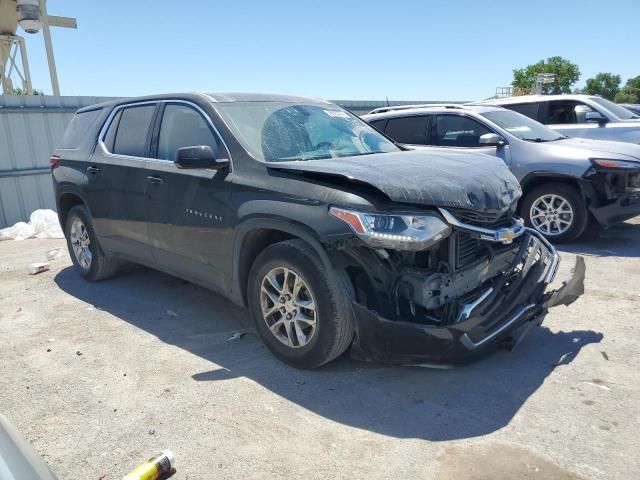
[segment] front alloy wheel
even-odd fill
[[[568,231],[572,224],[574,217],[574,213],[570,204],[566,199],[559,195],[553,194],[546,194],[534,200],[531,206],[529,214],[533,227],[545,236],[551,237],[560,235]]]
[[[316,307],[314,298],[309,287],[300,274],[293,270],[283,267],[278,267],[269,271],[262,280],[260,299],[264,320],[271,333],[281,342],[291,348],[302,348],[312,340],[316,330]]]
[[[351,304],[353,293],[352,285],[344,271],[329,269],[311,245],[299,239],[292,239],[273,244],[265,248],[255,259],[248,275],[247,301],[259,335],[273,354],[281,360],[297,368],[316,368],[336,358],[348,348],[354,338],[355,326]]]
[[[526,194],[521,204],[520,213],[528,227],[535,229],[553,243],[569,242],[575,239],[583,233],[587,225],[589,217],[585,201],[578,189],[568,184],[555,182],[540,185],[534,188]]]

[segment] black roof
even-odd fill
[[[178,99],[189,100],[206,100],[215,103],[244,102],[273,102],[300,103],[324,105],[330,104],[330,102],[317,98],[297,96],[273,94],[249,93],[191,93],[183,93],[163,94],[135,97],[128,97],[109,101],[79,109],[78,112],[89,111],[99,108],[112,107],[123,104],[150,101]]]

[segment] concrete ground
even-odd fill
[[[317,371],[297,371],[276,361],[256,337],[247,312],[206,290],[149,269],[134,266],[110,281],[87,284],[73,270],[68,256],[52,262],[52,270],[32,277],[25,272],[28,263],[44,260],[45,251],[65,245],[57,239],[0,242],[0,409],[24,434],[62,479],[118,479],[142,461],[167,447],[176,453],[177,479],[277,478],[334,479],[420,478],[437,480],[530,479],[637,479],[640,466],[640,335],[637,310],[640,303],[640,219],[563,249],[560,279],[568,274],[576,252],[587,256],[587,292],[574,306],[555,308],[544,323],[514,353],[501,352],[470,366],[454,370],[434,370],[366,364],[343,358]],[[235,332],[246,333],[240,339],[228,341]]]

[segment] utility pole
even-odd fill
[[[52,26],[77,29],[77,23],[75,18],[67,17],[49,16],[47,12],[46,0],[39,0],[42,21],[43,29],[43,34],[50,74],[53,95],[58,96],[60,95],[60,90],[52,44],[50,32],[50,26]]]
[[[54,96],[60,96],[60,91],[57,73],[51,38],[49,24],[47,20],[46,0],[39,0],[42,17],[43,33],[44,40],[50,75],[52,90]]]

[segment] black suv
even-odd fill
[[[312,368],[331,361],[350,347],[355,357],[404,364],[458,363],[500,345],[511,345],[542,320],[550,306],[570,303],[581,294],[585,263],[579,258],[573,278],[560,290],[544,293],[556,272],[560,257],[546,240],[512,215],[522,190],[501,160],[473,153],[405,151],[357,117],[331,103],[316,99],[252,94],[178,94],[113,101],[79,110],[67,129],[62,145],[51,158],[58,210],[75,268],[90,282],[113,275],[122,261],[142,263],[209,288],[250,309],[260,336],[275,355],[295,367]]]

